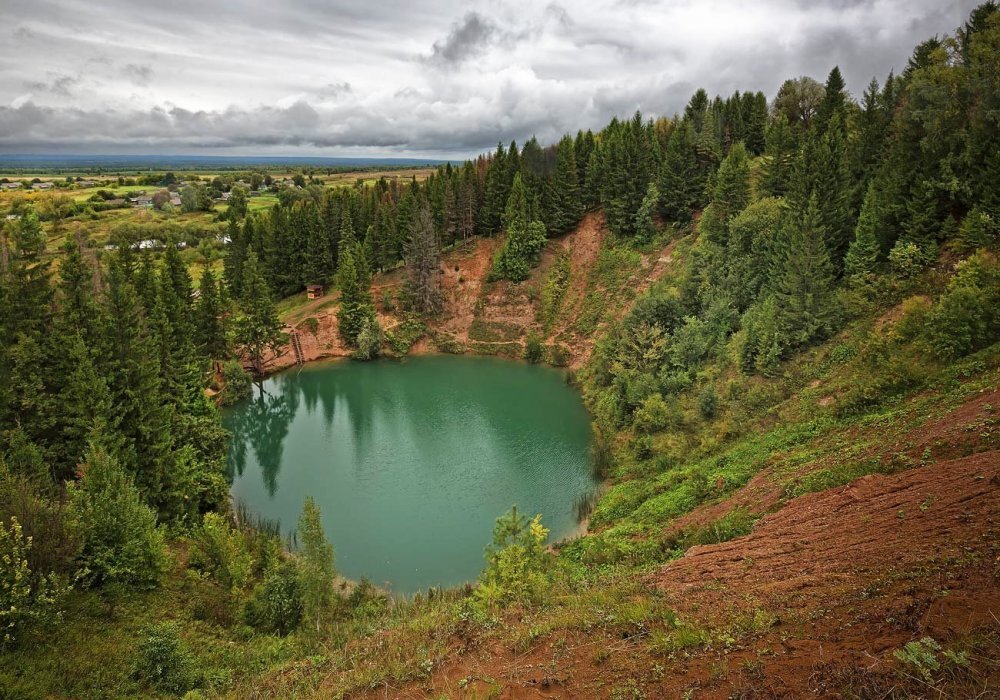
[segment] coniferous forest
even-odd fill
[[[504,688],[557,688],[568,697],[699,697],[711,690],[749,698],[769,687],[776,697],[990,697],[1000,683],[997,556],[1000,449],[995,405],[1000,359],[1000,8],[987,1],[956,32],[922,41],[901,71],[874,77],[861,95],[851,95],[837,66],[822,80],[790,76],[775,93],[695,91],[680,114],[623,116],[552,142],[501,143],[476,159],[438,166],[426,177],[384,178],[341,188],[303,181],[278,190],[274,206],[250,209],[241,192],[217,225],[226,242],[222,266],[193,275],[175,244],[145,251],[125,227],[100,247],[79,227],[52,251],[52,217],[29,202],[4,221],[0,241],[0,697],[222,697],[498,697]],[[601,221],[601,256],[580,287],[610,299],[605,316],[586,327],[590,345],[568,372],[593,417],[595,467],[604,485],[586,509],[587,534],[550,550],[543,519],[514,510],[499,519],[480,579],[464,587],[395,599],[366,582],[344,582],[313,500],[306,501],[293,538],[231,502],[222,406],[267,399],[261,383],[276,358],[293,351],[281,304],[315,284],[336,293],[336,332],[358,362],[398,353],[384,324],[383,280],[400,279],[392,304],[418,329],[450,314],[439,280],[447,256],[485,244],[492,252],[483,285],[501,296],[538,283],[539,321],[517,354],[533,363],[549,357],[539,340],[566,306],[574,232],[588,216]],[[685,562],[727,546],[746,580],[756,580],[760,557],[735,548],[738,542],[806,543],[808,529],[777,530],[802,499],[835,513],[855,506],[832,496],[937,465],[969,491],[953,505],[929,477],[881,506],[887,521],[861,513],[844,532],[880,522],[870,541],[829,544],[867,551],[895,531],[958,541],[965,554],[926,559],[891,578],[872,568],[850,572],[867,584],[853,619],[888,639],[876,652],[828,627],[829,615],[771,608],[760,589],[741,590],[723,604],[698,588],[702,608],[684,608]],[[778,641],[810,634],[838,651],[804,671],[781,665]],[[927,623],[952,588],[955,611],[982,623]],[[519,658],[533,668],[516,683],[504,675]],[[706,582],[727,580],[713,559],[703,566]],[[957,406],[966,412],[951,433],[940,426]],[[845,593],[826,580],[831,610]],[[861,600],[890,600],[872,613]],[[567,258],[547,261],[564,240]]]

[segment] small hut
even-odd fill
[[[311,300],[316,299],[324,295],[324,287],[320,284],[310,284],[306,286],[307,298]]]

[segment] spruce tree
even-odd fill
[[[100,435],[92,439],[80,483],[71,487],[71,503],[83,530],[84,545],[81,557],[85,566],[87,580],[90,584],[118,589],[155,587],[166,563],[163,533],[157,528],[155,512],[144,504],[132,479],[108,450]]]
[[[879,255],[879,245],[876,234],[876,228],[878,221],[876,210],[877,204],[877,194],[874,186],[869,186],[855,231],[854,238],[845,257],[845,276],[855,284],[860,284],[870,281],[877,268]]]
[[[816,195],[810,198],[805,211],[795,216],[785,229],[780,257],[775,294],[779,312],[781,331],[789,347],[797,347],[827,336],[834,331],[837,315],[833,291],[833,269],[825,242],[825,233],[821,224]]]
[[[651,240],[655,237],[657,230],[655,216],[660,198],[660,194],[654,181],[650,182],[647,192],[636,214],[635,228],[636,232],[636,238],[640,241],[647,242]]]
[[[521,281],[527,278],[531,267],[535,264],[546,239],[545,227],[542,222],[529,219],[529,211],[526,192],[521,178],[519,174],[515,178],[503,217],[507,234],[506,239],[494,258],[490,274],[491,279],[505,279],[513,281]]]
[[[338,311],[338,332],[345,343],[351,346],[356,346],[357,338],[366,321],[375,317],[375,311],[370,292],[370,276],[363,248],[355,238],[350,218],[345,212],[339,257],[340,262],[337,274],[337,284],[340,290],[340,307]]]
[[[555,170],[549,186],[551,191],[547,222],[548,235],[560,235],[569,231],[576,225],[583,213],[583,204],[580,191],[574,141],[568,136],[564,136],[557,146]]]
[[[107,322],[105,333],[108,339],[109,355],[107,359],[113,423],[123,437],[121,453],[114,455],[128,472],[135,475],[135,482],[147,503],[155,505],[160,502],[171,465],[171,437],[170,414],[165,398],[160,373],[160,358],[157,342],[147,321],[146,314],[118,256],[111,260],[108,277]]]
[[[788,192],[795,164],[795,140],[793,131],[784,115],[778,114],[767,129],[765,150],[766,158],[763,170],[762,189],[766,194],[777,197],[783,196]]]
[[[411,225],[409,238],[406,251],[406,275],[405,290],[410,303],[417,312],[428,314],[434,314],[440,311],[442,303],[442,295],[440,287],[440,257],[436,238],[427,205],[418,208]]]
[[[277,355],[284,341],[281,326],[255,252],[251,249],[246,261],[242,283],[243,295],[239,302],[234,325],[234,338],[237,349],[242,355],[249,358],[260,384],[265,368],[265,359],[268,354]]]
[[[694,210],[698,208],[703,194],[704,184],[701,178],[695,139],[694,129],[690,120],[684,119],[676,126],[669,139],[659,171],[657,183],[660,196],[660,210],[668,221],[683,223],[689,221]]]
[[[202,353],[207,357],[218,360],[224,359],[229,356],[229,344],[222,301],[219,296],[219,291],[214,275],[210,269],[206,269],[203,273],[199,285],[199,294],[195,309],[195,315],[196,341]]]

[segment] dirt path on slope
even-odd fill
[[[889,476],[866,476],[847,486],[801,497],[759,522],[750,535],[723,544],[695,547],[651,577],[651,582],[683,616],[705,626],[724,627],[738,620],[765,620],[768,628],[750,651],[729,660],[729,665],[769,649],[762,663],[760,689],[768,688],[768,697],[837,696],[836,683],[861,668],[876,675],[886,673],[893,664],[891,651],[914,639],[929,635],[942,642],[976,629],[1000,627],[1000,451],[994,450]],[[688,667],[686,681],[710,688],[707,659]],[[716,691],[698,697],[727,697],[734,684],[720,682]]]

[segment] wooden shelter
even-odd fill
[[[316,299],[324,295],[324,287],[319,284],[310,284],[306,286],[307,298],[311,300]]]

